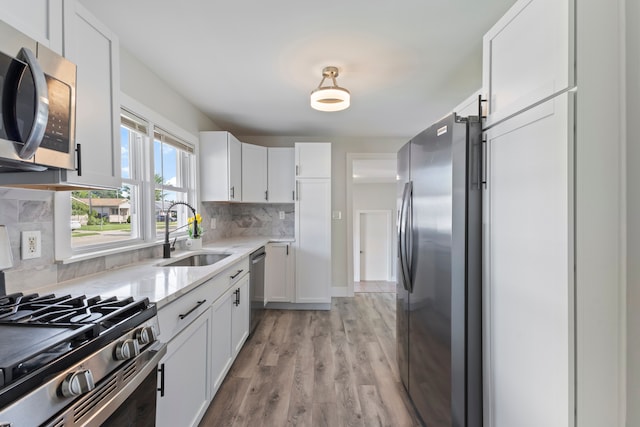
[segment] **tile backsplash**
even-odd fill
[[[159,258],[161,254],[161,246],[139,249],[68,264],[55,264],[54,259],[54,201],[53,192],[6,188],[0,187],[0,224],[6,225],[9,235],[13,260],[13,267],[5,272],[8,292],[20,292],[123,266],[150,258]],[[236,236],[294,237],[294,204],[237,204],[204,202],[201,211],[205,233],[203,237],[205,243]],[[29,260],[20,260],[20,232],[34,230],[41,231],[42,257]],[[216,229],[210,228],[214,217]]]

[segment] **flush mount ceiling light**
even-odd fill
[[[311,92],[310,101],[311,107],[319,111],[332,112],[344,110],[350,106],[350,92],[346,89],[338,86],[336,80],[338,76],[338,68],[333,66],[324,67],[322,74],[323,76],[318,88]],[[321,86],[327,78],[331,79],[334,84],[330,86]]]

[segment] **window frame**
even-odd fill
[[[199,141],[197,136],[185,130],[155,111],[121,92],[120,97],[121,104],[119,111],[125,110],[147,122],[147,142],[141,144],[138,154],[142,163],[137,177],[121,178],[121,184],[134,183],[138,186],[139,236],[134,238],[72,249],[69,219],[71,215],[71,191],[54,192],[54,225],[56,237],[54,246],[55,258],[57,262],[68,263],[121,252],[125,250],[133,250],[157,245],[163,241],[163,236],[156,232],[155,211],[155,192],[153,148],[154,144],[154,129],[157,127],[168,133],[192,149],[186,195],[189,203],[197,209],[199,205],[198,195],[199,177],[198,163],[199,147]],[[188,233],[184,230],[171,234],[179,239],[185,239]]]

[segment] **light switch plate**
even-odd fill
[[[336,220],[340,220],[341,218],[341,211],[333,211],[332,214],[332,219]]]
[[[215,230],[217,225],[216,223],[216,219],[214,216],[212,219],[211,217],[210,224],[210,229],[214,230],[214,228]]]
[[[22,259],[33,259],[41,257],[41,231],[23,231],[21,234],[21,251]]]
[[[283,211],[279,211],[279,219],[283,220],[284,218],[285,220],[285,212]]]

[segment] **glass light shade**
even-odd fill
[[[316,89],[311,93],[310,102],[311,107],[319,111],[332,112],[344,110],[350,106],[350,94],[348,90],[337,86],[325,87]]]

